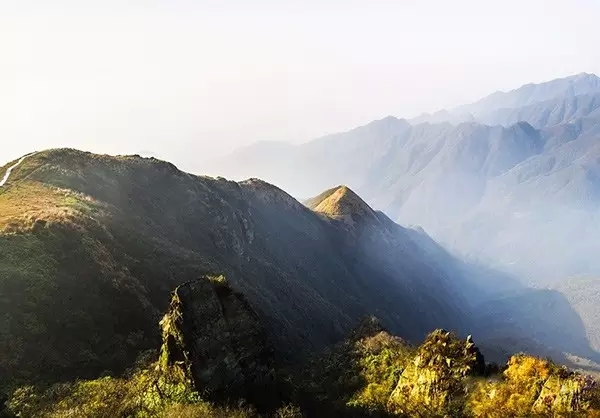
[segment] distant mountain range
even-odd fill
[[[523,121],[527,121],[537,127],[566,122],[571,118],[576,116],[577,108],[583,113],[589,113],[595,109],[594,105],[587,104],[585,97],[600,93],[600,79],[594,74],[582,73],[577,75],[538,84],[528,84],[508,92],[496,92],[478,101],[449,110],[442,110],[432,114],[424,114],[411,120],[411,124],[448,122],[457,123],[473,121],[494,125],[500,124],[504,125]],[[543,113],[554,114],[554,118],[541,120],[542,124],[535,123],[535,117],[540,117]],[[572,103],[581,101],[585,102],[578,105]],[[515,113],[518,109],[524,114]],[[594,108],[586,109],[587,105]]]
[[[499,305],[492,303],[481,311],[486,318],[481,334],[508,342],[516,332],[533,335],[541,345],[569,351],[560,341],[577,340],[574,336],[559,335],[568,328],[589,340],[591,348],[584,356],[593,357],[600,348],[600,332],[597,326],[600,276],[600,78],[592,74],[580,74],[539,84],[529,84],[509,92],[496,92],[474,103],[408,120],[389,116],[346,132],[326,136],[301,145],[262,142],[240,149],[222,160],[197,166],[199,170],[239,179],[256,175],[287,190],[294,196],[306,197],[337,184],[347,184],[369,203],[400,224],[418,226],[457,257],[510,274],[521,282],[539,289],[508,293]],[[556,293],[547,293],[543,288],[552,288],[562,295],[559,303]],[[522,339],[512,340],[522,345]]]
[[[348,184],[370,203],[401,224],[418,224],[436,239],[463,256],[478,260],[519,275],[529,282],[547,283],[578,275],[600,275],[600,259],[596,255],[600,249],[598,214],[600,191],[600,79],[592,74],[581,74],[540,84],[529,84],[509,92],[496,92],[478,102],[410,120],[399,119],[390,116],[344,133],[329,135],[301,145],[264,142],[240,149],[225,159],[198,167],[198,171],[215,173],[234,178],[258,176],[283,187],[295,196],[305,197],[338,183]]]

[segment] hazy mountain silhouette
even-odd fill
[[[596,206],[599,200],[600,147],[599,78],[590,74],[581,74],[537,85],[527,85],[507,93],[495,93],[476,103],[458,108],[463,113],[468,111],[485,119],[485,123],[471,121],[455,125],[449,122],[412,125],[405,120],[388,117],[344,133],[330,135],[302,145],[264,143],[242,149],[211,167],[207,165],[199,168],[237,178],[257,175],[286,189],[296,196],[307,197],[336,184],[348,184],[369,202],[400,223],[420,225],[436,239],[465,256],[478,258],[541,283],[576,274],[600,274],[600,262],[590,255],[600,250],[600,244],[596,239]],[[574,233],[578,234],[576,246],[563,255],[562,244]],[[438,119],[450,112],[440,112]]]
[[[600,93],[600,79],[594,74],[581,73],[577,75],[537,84],[530,83],[508,92],[496,92],[478,101],[449,110],[442,110],[432,114],[425,114],[410,120],[414,124],[426,122],[432,123],[449,122],[455,124],[471,121],[494,125],[500,124],[508,125],[521,121],[526,121],[537,127],[560,123],[576,116],[584,116],[596,108],[594,96]]]
[[[288,190],[292,195],[305,198],[337,184],[347,184],[373,206],[383,210],[391,219],[405,225],[419,225],[435,240],[460,257],[515,276],[522,282],[559,289],[569,301],[579,300],[575,307],[593,344],[597,349],[600,332],[594,325],[595,309],[600,303],[598,292],[585,292],[589,286],[596,287],[600,273],[600,239],[600,213],[598,209],[600,202],[600,79],[591,73],[574,76],[539,84],[529,84],[509,92],[497,92],[475,103],[408,121],[390,116],[346,132],[327,136],[301,145],[263,143],[243,149],[213,165],[201,165],[198,170],[240,178],[257,175]],[[592,277],[587,284],[569,278],[578,276]]]

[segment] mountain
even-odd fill
[[[587,330],[586,334],[589,339],[591,347],[598,352],[600,352],[600,312],[597,308],[596,302],[600,297],[600,280],[591,277],[585,278],[579,277],[575,277],[560,283],[555,286],[561,293],[565,295],[571,308],[581,319],[583,327]]]
[[[243,178],[254,172],[299,196],[308,196],[337,183],[345,182],[374,206],[380,208],[394,220],[404,224],[420,225],[437,240],[464,255],[489,260],[496,268],[507,268],[515,273],[528,275],[529,280],[544,282],[555,280],[559,275],[596,274],[600,266],[590,254],[598,250],[592,229],[585,231],[576,248],[566,254],[560,243],[571,239],[572,229],[568,225],[593,225],[594,207],[600,196],[597,182],[599,149],[595,139],[599,125],[587,117],[540,130],[523,121],[508,127],[466,123],[456,126],[448,124],[411,126],[404,122],[387,119],[373,122],[369,125],[394,125],[395,131],[368,129],[383,134],[365,139],[361,136],[362,128],[294,147],[268,159],[275,164],[249,157],[244,159],[242,150],[230,162],[219,162],[221,173],[237,178]],[[547,238],[547,224],[550,219],[557,220],[553,236]],[[546,264],[550,251],[553,266],[543,270],[537,270]],[[525,245],[517,250],[511,243],[521,240]],[[527,214],[538,214],[537,219]],[[348,142],[348,148],[339,144]],[[493,222],[484,221],[493,217]]]
[[[583,118],[587,118],[590,120],[597,120],[600,115],[600,93],[594,93],[567,97],[561,96],[547,101],[539,102],[523,107],[495,109],[478,117],[477,120],[482,123],[490,125],[502,125],[507,126],[522,121],[527,122],[538,129],[551,126],[574,122]]]
[[[476,118],[483,114],[486,114],[501,109],[510,109],[521,108],[560,97],[567,99],[582,95],[587,95],[596,93],[600,93],[600,78],[593,74],[581,73],[576,75],[557,79],[537,84],[532,83],[524,85],[508,92],[496,92],[480,100],[470,104],[461,106],[451,111],[451,113],[467,113],[472,114]]]
[[[593,74],[582,73],[572,76],[553,80],[537,84],[530,83],[508,92],[495,92],[473,103],[464,105],[448,110],[441,110],[432,114],[425,114],[410,120],[411,124],[448,122],[456,125],[465,122],[471,121],[493,125],[509,125],[522,121],[526,121],[539,128],[544,126],[566,122],[577,115],[582,116],[596,109],[596,95],[600,93],[600,78]]]
[[[394,220],[403,224],[420,225],[435,239],[461,255],[522,276],[526,282],[551,283],[566,276],[600,274],[600,263],[594,255],[600,249],[597,239],[597,205],[600,201],[600,151],[598,139],[600,135],[600,79],[591,73],[578,75],[537,85],[531,84],[512,91],[495,93],[473,104],[460,107],[457,112],[475,115],[467,122],[441,121],[453,111],[437,112],[435,123],[412,124],[405,120],[388,117],[343,133],[331,135],[300,145],[250,146],[212,165],[202,165],[200,169],[240,179],[255,174],[290,191],[294,196],[307,197],[334,184],[346,183],[372,205],[381,209]],[[561,243],[574,242],[566,250]]]
[[[363,223],[374,225],[379,224],[382,222],[378,214],[365,203],[362,199],[346,186],[339,186],[335,188],[331,189],[304,203],[315,212],[351,225]]]
[[[182,173],[172,164],[149,157],[96,155],[67,148],[32,153],[4,167],[12,169],[0,191],[0,344],[0,391],[11,394],[6,407],[20,416],[258,416],[253,408],[280,416],[302,416],[297,404],[311,416],[480,415],[478,411],[500,411],[504,414],[555,413],[595,410],[595,381],[550,362],[512,353],[524,350],[553,355],[561,362],[582,360],[592,368],[596,359],[575,314],[559,292],[525,290],[509,276],[456,258],[420,228],[404,228],[371,207],[347,185],[333,187],[302,204],[277,187],[257,179],[237,182]],[[466,339],[438,327],[481,335],[481,347],[490,347],[489,360],[509,361],[504,374],[487,362],[469,335]],[[515,405],[503,406],[505,396],[522,392],[522,386],[538,388]],[[556,314],[547,318],[547,304]],[[520,296],[534,292],[538,298]],[[483,385],[485,375],[494,379]]]
[[[280,143],[273,147],[266,143],[241,149],[231,156],[199,166],[200,170],[240,179],[255,175],[286,189],[294,196],[305,198],[337,184],[346,184],[372,206],[382,210],[392,220],[404,225],[415,225],[455,256],[478,266],[476,273],[460,270],[469,283],[468,289],[477,288],[485,301],[474,307],[483,320],[476,332],[482,335],[481,345],[490,352],[499,346],[496,333],[508,349],[550,353],[554,358],[567,352],[600,361],[596,354],[600,349],[600,332],[595,324],[600,297],[595,290],[600,282],[600,240],[600,147],[599,78],[592,74],[580,74],[540,84],[529,84],[509,92],[497,92],[477,102],[410,121],[389,116],[346,132],[330,135],[299,145]],[[514,278],[526,286],[534,285],[534,290],[514,285]],[[507,286],[498,272],[504,272],[510,279]],[[562,328],[573,331],[577,336],[563,334]],[[490,267],[490,273],[481,272],[480,265]],[[496,314],[492,322],[487,303]],[[573,341],[577,354],[565,341]],[[556,318],[557,306],[562,314]]]
[[[409,121],[412,125],[416,125],[424,123],[428,123],[432,124],[443,123],[447,122],[456,125],[464,122],[475,121],[475,119],[473,115],[469,113],[452,112],[444,109],[431,114],[429,113],[424,113],[417,117],[410,119]]]
[[[401,227],[374,210],[349,188],[341,185],[313,201],[314,210],[302,204],[282,190],[256,178],[239,183],[181,172],[172,164],[152,158],[96,155],[65,148],[33,153],[14,168],[0,194],[0,311],[5,313],[0,320],[0,381],[9,386],[19,382],[43,382],[96,376],[105,371],[121,371],[130,365],[141,350],[157,348],[161,338],[155,326],[168,305],[170,292],[178,286],[201,277],[223,275],[233,290],[242,294],[264,326],[280,357],[291,361],[340,340],[363,316],[376,315],[386,327],[410,341],[419,341],[430,330],[440,326],[461,331],[469,328],[469,283],[461,263],[420,232]]]
[[[337,184],[346,184],[356,189],[355,181],[368,175],[369,168],[367,164],[371,160],[375,161],[385,157],[388,144],[379,142],[390,141],[412,128],[407,121],[389,116],[382,119],[354,129],[349,132],[329,135],[299,146],[278,142],[260,142],[238,150],[224,159],[216,159],[200,163],[198,167],[199,172],[226,176],[230,178],[241,179],[256,177],[266,180],[277,178],[279,186],[286,190],[291,190],[296,198],[305,199],[318,194],[323,190],[328,189]],[[366,149],[365,144],[371,143],[372,147]],[[373,141],[374,137],[382,141]],[[329,173],[325,177],[322,173]]]

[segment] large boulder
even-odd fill
[[[207,277],[178,286],[173,293],[170,309],[161,322],[163,341],[160,363],[160,367],[171,372],[175,370],[182,374],[205,399],[216,401],[230,401],[245,399],[259,405],[266,400],[277,398],[271,391],[275,389],[272,363],[273,351],[257,315],[242,295],[234,291],[221,275],[220,277]]]

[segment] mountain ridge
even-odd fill
[[[535,293],[536,298],[522,298],[528,290],[511,283],[512,278],[455,257],[420,228],[404,228],[371,207],[347,186],[337,186],[302,204],[280,188],[255,178],[240,182],[185,173],[172,164],[149,157],[96,155],[67,148],[39,152],[15,168],[5,188],[0,189],[0,296],[0,311],[8,313],[0,319],[0,391],[10,392],[20,385],[10,403],[27,409],[49,396],[53,410],[89,405],[102,408],[126,396],[134,396],[136,406],[158,397],[149,409],[162,405],[172,394],[193,404],[199,401],[190,388],[190,379],[206,400],[234,402],[239,394],[264,409],[282,399],[300,399],[303,405],[347,411],[348,405],[373,405],[374,399],[382,410],[417,411],[424,407],[445,410],[448,381],[464,394],[472,372],[482,376],[487,368],[467,332],[476,332],[490,359],[504,363],[517,350],[552,356],[562,362],[587,355],[592,368],[596,359],[576,316],[560,293],[550,290]],[[157,364],[123,375],[139,359],[161,348]],[[343,339],[371,314],[379,318],[379,327],[369,320],[366,328],[375,334]],[[542,315],[547,305],[561,307],[554,324]],[[52,385],[45,395],[35,395],[31,384]],[[292,364],[303,369],[292,373],[293,379],[280,377]],[[490,306],[501,315],[494,322],[484,315]],[[509,361],[535,363],[542,360],[516,356]],[[516,313],[524,317],[519,329],[511,320]],[[410,346],[425,339],[413,358]],[[578,393],[578,380],[566,380],[574,392]],[[440,351],[425,367],[419,361]],[[322,368],[315,356],[323,356],[329,366]],[[415,381],[416,388],[406,393],[407,381]],[[562,333],[551,332],[560,319]],[[97,395],[112,398],[99,404]],[[150,397],[139,400],[141,388]],[[310,379],[330,386],[316,387]],[[67,399],[56,404],[56,395]],[[545,362],[540,367],[559,367]],[[469,401],[461,394],[461,405]],[[533,396],[531,408],[539,401]]]
[[[454,110],[459,112],[480,113],[486,109],[495,108],[497,109],[522,107],[552,99],[558,96],[575,96],[583,93],[596,92],[600,91],[600,78],[594,74],[590,73],[581,73],[574,75],[538,83],[528,83],[509,91],[499,91],[491,94],[473,103],[461,106]]]
[[[592,73],[581,73],[574,75],[538,83],[527,83],[511,90],[494,92],[476,101],[449,109],[443,109],[433,113],[425,113],[415,118],[410,119],[411,124],[450,122],[455,125],[465,122],[475,121],[492,125],[516,123],[519,119],[514,117],[508,120],[515,109],[535,108],[537,106],[557,100],[571,100],[588,95],[594,95],[600,93],[600,78]]]
[[[36,374],[41,381],[52,378],[90,377],[104,370],[122,370],[140,350],[157,346],[155,324],[166,305],[169,293],[179,284],[204,275],[226,275],[234,290],[243,293],[253,306],[284,356],[300,355],[299,346],[308,354],[342,337],[364,315],[377,314],[384,324],[409,339],[418,340],[438,323],[455,330],[469,320],[460,306],[461,295],[450,276],[459,281],[460,274],[434,262],[417,240],[396,224],[377,225],[362,222],[350,230],[345,225],[324,219],[277,187],[256,179],[240,183],[182,173],[173,164],[150,158],[99,155],[66,149],[39,152],[17,167],[0,193],[0,267],[0,294],[12,294],[12,299],[0,299],[0,310],[11,313],[0,327],[0,351],[5,354],[0,365],[3,382],[22,381]],[[417,316],[412,301],[429,305],[428,311]],[[57,340],[55,330],[59,325],[74,331]],[[48,342],[43,348],[33,342],[41,339]]]
[[[347,223],[353,224],[359,222],[378,222],[379,220],[374,210],[347,186],[343,185],[327,191],[327,195],[310,209],[314,211],[335,219],[340,219]]]

